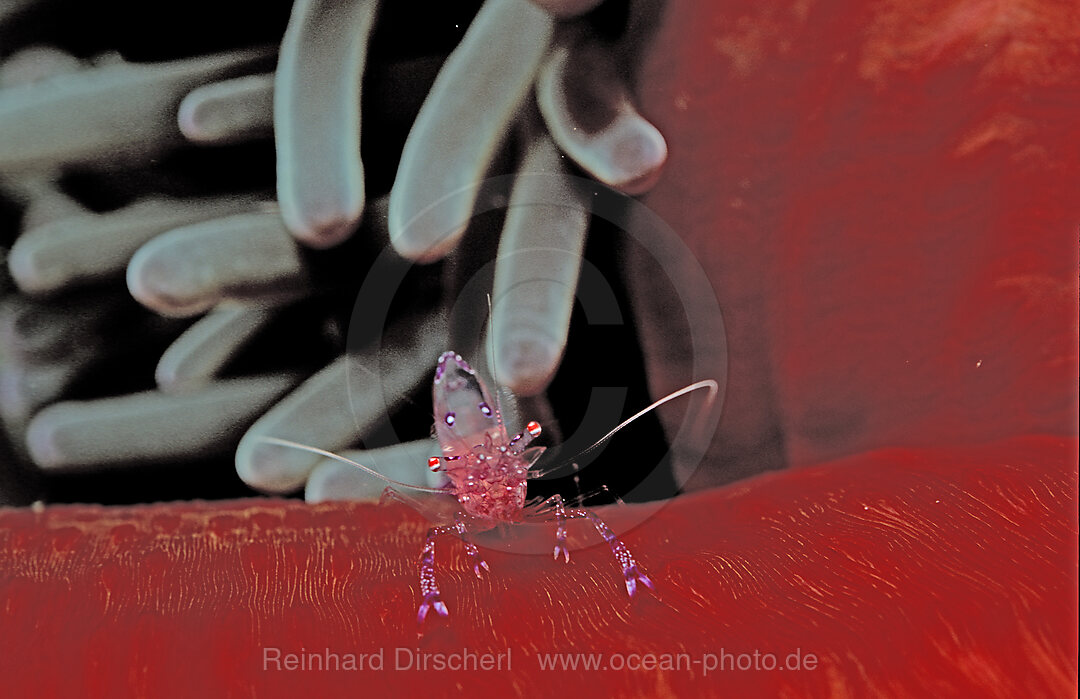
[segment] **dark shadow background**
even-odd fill
[[[222,3],[203,1],[172,4],[46,0],[0,22],[0,61],[31,45],[53,45],[85,60],[113,52],[130,61],[162,61],[245,47],[277,45],[284,30],[291,2]],[[362,150],[369,201],[389,191],[407,132],[439,63],[459,41],[480,2],[425,4],[422,23],[416,21],[417,8],[405,3],[383,3],[367,66],[421,58],[415,80],[406,86],[384,82],[374,70],[364,88]],[[60,180],[63,191],[93,212],[111,211],[153,192],[178,197],[249,192],[271,200],[275,190],[273,141],[265,140],[215,147],[182,146],[153,161],[123,168],[67,169]],[[40,473],[6,438],[0,446],[0,503],[65,502],[127,503],[240,497],[256,494],[237,478],[231,456],[69,473]],[[589,326],[575,307],[567,354],[548,394],[556,422],[545,424],[545,439],[578,432],[591,386],[627,387],[624,418],[649,403],[643,362],[619,267],[618,232],[601,222],[591,231],[586,256],[610,284],[621,304],[625,326]],[[311,374],[343,351],[349,315],[370,252],[361,241],[352,241],[329,252],[308,252],[324,291],[287,309],[228,366],[225,377],[285,368]],[[128,299],[105,330],[111,348],[64,394],[63,400],[85,400],[152,389],[155,363],[169,343],[193,321],[161,319]],[[625,494],[655,472],[634,499],[668,498],[675,489],[660,424],[651,415],[619,434],[578,476],[531,484],[530,495],[560,492],[569,498],[607,488],[598,501]],[[363,445],[375,447],[430,434],[430,384],[423,384],[392,420],[393,434],[370,434]],[[18,235],[22,210],[0,192],[0,251],[6,250]],[[417,270],[413,291],[431,294],[431,278],[443,274],[442,263]],[[622,20],[619,3],[609,3],[593,23],[612,32]],[[40,302],[61,311],[90,291],[81,289]],[[0,290],[5,295],[17,293],[4,266],[0,273]],[[612,425],[590,426],[580,437],[598,438]],[[515,157],[513,137],[507,142],[508,159]]]

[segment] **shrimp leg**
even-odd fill
[[[481,569],[490,570],[488,565],[480,555],[477,547],[466,538],[467,529],[459,514],[453,524],[434,527],[429,530],[421,553],[419,574],[422,599],[418,612],[418,623],[422,623],[430,609],[434,609],[441,616],[448,616],[448,610],[441,598],[435,578],[434,562],[435,554],[435,542],[438,537],[445,534],[456,534],[461,540],[477,577],[481,577]]]
[[[560,554],[564,556],[565,561],[569,561],[570,555],[566,545],[567,533],[565,527],[565,521],[571,519],[588,518],[601,537],[610,545],[613,554],[621,567],[628,594],[633,598],[639,582],[650,589],[654,589],[653,583],[642,571],[626,545],[610,529],[603,520],[588,510],[579,508],[567,509],[560,495],[556,494],[543,503],[541,507],[550,505],[553,509],[557,526],[554,558],[558,559]]]

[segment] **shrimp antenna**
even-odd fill
[[[590,446],[581,451],[577,455],[545,469],[532,471],[529,475],[530,479],[541,478],[561,469],[570,464],[575,460],[597,449],[620,431],[638,419],[665,404],[675,399],[701,389],[708,389],[709,393],[707,399],[710,405],[718,393],[719,385],[715,380],[705,379],[694,383],[677,390],[658,400],[639,411],[619,424]]]
[[[260,436],[256,439],[262,442],[297,449],[326,457],[350,465],[391,485],[421,492],[436,493],[446,493],[445,489],[420,486],[399,481],[388,477],[370,468],[348,458],[326,450],[285,439],[267,436]]]
[[[489,313],[487,324],[487,345],[488,363],[491,373],[494,388],[496,407],[497,424],[501,427],[504,425],[501,404],[501,395],[500,384],[498,380],[495,362],[493,325],[493,304],[491,295],[489,292],[486,296]]]

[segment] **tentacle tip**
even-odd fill
[[[63,466],[67,460],[59,443],[57,422],[53,417],[53,413],[47,408],[32,419],[26,431],[26,442],[31,458],[39,467],[46,469]]]
[[[457,214],[450,214],[450,219],[460,218],[459,224],[445,226],[446,219],[439,217],[436,224],[430,213],[419,216],[404,213],[402,209],[411,210],[411,205],[401,203],[401,196],[397,194],[399,187],[391,191],[387,223],[391,245],[398,255],[419,264],[428,264],[436,262],[444,257],[452,251],[466,230],[468,218],[462,218]]]
[[[202,96],[197,94],[193,97],[190,92],[181,102],[177,110],[177,125],[182,135],[190,141],[197,143],[205,143],[214,141],[214,130],[207,126],[206,103]]]
[[[600,4],[600,0],[533,0],[534,3],[558,19],[567,19],[579,16],[589,11]]]
[[[197,314],[206,310],[212,303],[196,298],[191,289],[184,289],[183,269],[170,264],[169,248],[159,239],[150,242],[136,251],[128,263],[125,275],[127,288],[132,297],[143,306],[161,315],[169,317],[183,317]]]
[[[644,194],[651,190],[659,181],[662,174],[662,167],[657,168],[632,179],[626,180],[613,185],[618,190],[630,196],[639,196]]]
[[[321,250],[337,246],[343,243],[353,235],[358,227],[362,211],[362,203],[355,211],[343,213],[320,215],[311,214],[305,218],[286,218],[286,225],[296,240],[308,247]]]
[[[565,347],[565,339],[545,334],[530,327],[523,329],[511,329],[507,331],[507,336],[499,339],[495,360],[497,371],[505,383],[517,394],[523,396],[532,396],[540,394],[548,387],[556,372]]]
[[[267,492],[284,493],[290,492],[303,486],[314,464],[314,459],[309,460],[307,456],[301,456],[306,452],[298,452],[263,439],[264,436],[249,431],[241,440],[234,457],[237,475],[250,487]]]
[[[7,260],[9,273],[14,281],[21,291],[31,294],[51,291],[59,285],[50,277],[54,276],[46,266],[41,265],[36,252],[30,244],[20,245],[18,239],[10,249]]]
[[[416,240],[403,235],[398,238],[391,238],[392,245],[396,253],[403,258],[419,264],[431,264],[439,261],[453,250],[460,235],[448,236],[449,241],[444,240],[437,243],[426,244],[422,241]]]
[[[611,183],[626,194],[633,196],[643,194],[655,186],[661,175],[668,156],[667,144],[662,135],[652,124],[638,118],[622,121],[623,127],[615,130],[620,136],[612,146],[613,151],[611,155],[613,172],[621,175],[616,182]]]

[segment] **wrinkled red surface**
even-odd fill
[[[1076,692],[1077,440],[1032,436],[977,448],[880,451],[825,465],[764,476],[742,485],[679,498],[625,537],[654,580],[658,591],[628,602],[607,547],[578,551],[568,566],[549,558],[484,551],[492,572],[481,581],[473,577],[456,542],[440,545],[440,573],[451,616],[418,639],[416,561],[426,522],[406,507],[266,501],[111,508],[66,506],[0,513],[0,678],[20,695],[161,696],[317,696],[325,692],[386,696],[391,689],[501,696],[562,694],[572,685],[574,696],[709,694],[732,696],[798,694],[921,696],[977,693],[984,696],[1061,696]],[[619,664],[611,654],[689,654],[681,671],[541,671],[540,653],[605,653],[601,662]],[[385,651],[382,671],[263,670],[263,647],[347,654]],[[510,653],[510,670],[479,672],[394,670],[396,651],[459,652],[466,647],[476,652]],[[784,663],[789,653],[814,654],[814,670],[733,670],[730,665],[770,652]],[[730,654],[729,669],[707,674],[700,660]]]
[[[669,4],[658,39],[643,65],[642,107],[668,137],[672,160],[658,189],[645,200],[692,246],[721,298],[731,353],[728,396],[719,440],[696,484],[705,486],[766,465],[802,467],[679,500],[627,536],[660,591],[628,604],[605,549],[577,553],[570,567],[546,558],[488,554],[493,576],[481,582],[466,574],[455,543],[439,547],[452,619],[417,641],[415,564],[424,522],[404,509],[271,502],[0,512],[0,676],[13,694],[192,695],[343,692],[379,695],[392,686],[434,693],[574,694],[767,693],[1042,696],[1076,694],[1076,320],[1080,67],[1075,4],[1024,0],[798,1],[786,6],[739,1]],[[513,672],[262,672],[260,647],[366,652],[418,646],[433,651],[512,649]],[[539,652],[789,653],[797,648],[820,658],[816,671],[647,672],[541,672]],[[645,324],[651,378],[658,387],[680,382],[679,333]]]
[[[670,160],[662,181],[644,201],[677,231],[706,270],[722,304],[730,355],[727,399],[713,458],[726,468],[698,474],[702,486],[770,466],[804,465],[884,446],[949,446],[1035,432],[1077,433],[1077,244],[1080,222],[1080,5],[1070,0],[969,0],[799,1],[781,4],[736,0],[710,3],[669,3],[660,35],[644,66],[640,90],[643,110],[669,139]],[[670,331],[671,304],[644,275],[638,299],[646,319],[642,329],[654,360],[649,368],[658,396],[686,383],[684,334]]]

